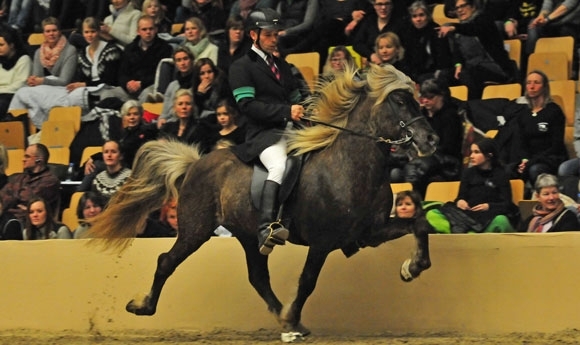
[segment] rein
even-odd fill
[[[313,123],[322,125],[326,126],[346,132],[354,135],[367,138],[375,141],[393,145],[401,145],[409,142],[413,139],[413,134],[412,130],[408,129],[406,131],[405,137],[396,140],[385,138],[378,136],[374,136],[364,133],[359,132],[343,127],[338,126],[328,123],[316,120],[306,116],[300,119],[303,121],[309,121]],[[410,125],[415,122],[422,119],[424,116],[418,116],[413,118],[406,123],[400,120],[399,125],[402,129],[406,129]]]

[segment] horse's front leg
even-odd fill
[[[317,250],[310,246],[304,268],[300,277],[299,282],[297,295],[293,302],[287,306],[280,320],[284,329],[289,332],[296,332],[304,336],[310,334],[310,330],[306,328],[300,323],[301,319],[301,314],[304,304],[315,288],[318,278],[329,252]]]
[[[163,287],[167,279],[184,260],[208,240],[204,240],[198,239],[194,241],[190,237],[188,241],[186,236],[179,236],[176,242],[170,250],[166,253],[161,254],[158,258],[157,268],[154,277],[153,283],[149,293],[144,296],[137,297],[129,302],[126,307],[126,310],[137,315],[151,315],[155,314],[158,301]]]
[[[422,271],[426,270],[431,267],[431,262],[429,252],[429,235],[431,227],[425,217],[423,216],[416,219],[412,227],[412,230],[416,240],[417,246],[413,259],[408,259],[402,264],[400,274],[402,281],[409,282],[418,277]]]
[[[400,218],[390,219],[383,231],[373,231],[378,234],[374,239],[374,243],[381,243],[399,238],[410,233],[414,234],[417,244],[417,248],[413,257],[405,261],[402,265],[400,274],[402,280],[409,282],[418,277],[421,272],[429,268],[431,264],[429,253],[429,239],[428,237],[431,227],[424,216],[414,219],[408,219]]]

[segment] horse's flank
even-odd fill
[[[319,122],[328,123],[341,127],[346,127],[348,122],[348,116],[361,99],[367,96],[376,99],[371,116],[375,113],[375,108],[382,104],[390,93],[394,90],[400,89],[407,90],[412,94],[414,93],[414,84],[410,78],[390,65],[378,66],[372,64],[364,78],[359,75],[360,71],[348,69],[343,73],[338,75],[334,80],[320,85],[317,94],[309,100],[306,108],[310,118]],[[318,125],[298,130],[288,131],[288,150],[294,154],[299,155],[311,151],[322,149],[331,145],[335,140],[340,130],[331,127]]]

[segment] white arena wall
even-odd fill
[[[414,238],[410,236],[361,251],[347,260],[339,250],[331,254],[321,274],[317,287],[304,308],[303,323],[314,332],[399,333],[457,332],[466,333],[492,332],[497,333],[538,331],[551,332],[580,327],[580,233],[555,234],[430,235],[432,267],[411,283],[403,283],[399,277],[400,264],[414,251]],[[214,238],[184,262],[169,279],[162,293],[155,316],[136,316],[125,311],[125,305],[136,293],[149,291],[158,255],[171,247],[174,239],[138,239],[120,256],[102,252],[86,245],[87,240],[8,241],[0,242],[0,304],[2,311],[0,329],[76,330],[171,329],[212,330],[218,328],[245,330],[276,329],[278,325],[247,280],[243,251],[234,238]],[[282,302],[289,301],[295,290],[307,248],[293,245],[275,248],[269,258],[273,286]]]

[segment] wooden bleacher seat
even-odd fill
[[[57,121],[68,120],[73,121],[74,125],[74,129],[75,133],[78,133],[80,129],[81,123],[82,110],[80,106],[72,106],[68,107],[53,107],[49,112],[48,117],[48,121]]]
[[[59,164],[63,165],[68,166],[70,161],[70,151],[69,147],[60,147],[48,146],[49,154],[49,158],[48,163],[53,164]]]
[[[510,183],[512,195],[512,200],[515,205],[518,205],[519,201],[524,200],[525,185],[524,181],[520,179],[513,179],[509,181],[511,182]]]
[[[78,204],[81,198],[84,194],[84,192],[74,192],[71,196],[68,207],[76,211]]]
[[[459,85],[457,86],[453,86],[449,87],[450,92],[451,96],[458,99],[463,101],[467,101],[468,97],[468,90],[467,86],[463,85]]]
[[[447,23],[457,23],[460,21],[456,18],[453,18],[447,17],[444,11],[444,4],[436,4],[433,8],[432,14],[432,18],[434,22],[440,25],[443,25]]]
[[[574,47],[574,41],[573,37],[569,36],[561,36],[559,37],[542,37],[537,40],[534,50],[534,53],[544,53],[561,52],[566,55],[566,65],[568,69],[568,78],[554,78],[554,80],[563,79],[568,79],[572,74],[573,53]],[[547,75],[552,78],[549,74]]]
[[[488,85],[484,87],[481,99],[502,98],[506,98],[510,100],[516,99],[522,95],[522,88],[521,84],[517,83],[509,83],[511,84],[506,84]]]
[[[286,57],[286,61],[291,64],[298,68],[303,75],[311,90],[313,90],[319,73],[320,65],[320,57],[319,53],[315,52],[309,52],[307,53],[302,53],[288,54]],[[306,79],[308,75],[310,79]]]
[[[8,162],[8,166],[6,169],[6,175],[11,175],[15,173],[19,173],[23,172],[23,161],[25,150],[20,148],[18,149],[11,149],[7,150]]]
[[[75,136],[74,125],[73,121],[67,120],[63,120],[61,121],[47,121],[43,123],[42,129],[40,135],[40,142],[48,147],[64,147],[69,148]]]
[[[80,163],[81,165],[83,164],[94,154],[102,152],[102,146],[88,146],[83,149],[83,150]]]
[[[566,126],[574,126],[575,115],[576,107],[576,82],[573,80],[553,80],[549,82],[550,88],[550,93],[553,98],[557,98],[554,96],[560,96],[562,101],[561,105],[558,101],[556,101],[561,107],[566,117]]]
[[[184,26],[184,23],[173,23],[171,27],[171,35],[175,35],[180,34]]]
[[[61,222],[65,225],[73,232],[75,231],[79,224],[79,221],[76,212],[76,207],[74,208],[65,208],[62,213]]]
[[[540,52],[529,54],[528,60],[527,75],[533,70],[541,70],[548,76],[549,80],[565,80],[570,78],[570,74],[568,68],[568,62],[566,53],[554,51],[556,52]]]
[[[8,122],[0,122],[0,142],[4,145],[6,149],[25,149],[26,139],[25,135],[24,124],[20,121],[12,121]]]
[[[43,33],[30,33],[27,39],[28,44],[31,46],[38,46],[42,44],[45,40]]]
[[[522,41],[519,39],[507,39],[509,40],[504,40],[504,46],[508,52],[509,58],[515,61],[518,68],[520,68],[521,64],[522,52]]]
[[[411,183],[407,182],[402,182],[400,183],[391,183],[391,187],[393,194],[408,190],[413,190],[413,186]]]
[[[455,200],[458,194],[459,190],[460,181],[438,181],[429,183],[427,187],[424,200],[427,201],[435,201],[446,202]]]

